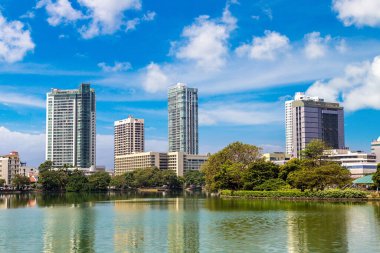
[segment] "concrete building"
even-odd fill
[[[202,164],[208,160],[208,156],[204,155],[197,155],[187,154],[183,152],[171,152],[167,153],[153,152],[145,152],[143,153],[138,153],[126,155],[118,156],[115,159],[115,175],[120,175],[127,172],[131,172],[135,170],[148,168],[155,167],[163,170],[167,169],[172,170],[176,172],[177,176],[182,176],[188,171],[195,170],[199,170]]]
[[[374,154],[368,154],[364,152],[358,151],[351,151],[347,149],[334,149],[332,150],[326,150],[325,153],[326,157],[324,159],[336,162],[347,168],[350,172],[352,177],[355,178],[361,177],[366,175],[375,173],[377,168],[376,155]]]
[[[10,185],[15,175],[20,174],[20,160],[18,152],[14,151],[13,151],[8,154],[3,156],[0,156],[0,179],[4,179],[6,185]]]
[[[169,118],[168,126],[169,148],[169,152],[184,152],[188,154],[198,154],[198,90],[194,88],[188,88],[185,84],[179,83],[178,84],[169,88],[168,95],[168,120]]]
[[[90,84],[81,84],[79,90],[66,90],[52,89],[47,95],[46,131],[46,160],[50,160],[54,163],[54,167],[62,167],[66,164],[81,168],[88,168],[96,166],[96,110],[95,91],[90,88]]]
[[[380,163],[380,136],[378,139],[371,142],[371,152],[376,155],[376,163]]]
[[[288,154],[283,152],[275,152],[271,153],[265,153],[261,156],[266,160],[264,161],[270,161],[276,164],[281,165],[285,164],[285,163],[291,159],[291,155]]]
[[[137,119],[130,116],[126,119],[117,121],[114,122],[114,159],[115,163],[114,168],[117,169],[116,164],[117,157],[120,156],[136,153],[144,152],[144,119]]]
[[[299,156],[301,150],[303,150],[310,141],[314,139],[319,139],[325,142],[330,147],[336,149],[342,149],[345,147],[344,132],[344,109],[337,103],[326,102],[322,99],[317,97],[311,97],[307,96],[303,93],[296,93],[294,100],[285,102],[286,132],[286,153],[295,157]]]

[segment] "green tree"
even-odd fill
[[[39,173],[44,173],[42,172],[48,171],[52,169],[53,163],[52,161],[47,161],[49,160],[46,161],[39,165],[38,169],[39,171]]]
[[[280,178],[274,178],[266,181],[260,185],[254,188],[254,190],[265,191],[275,191],[280,190],[286,187],[287,185],[285,181]]]
[[[17,174],[17,176],[16,174],[12,180],[12,186],[16,187],[17,189],[21,189],[25,186],[30,184],[30,181],[28,177],[21,175]]]
[[[125,175],[116,175],[118,176],[114,176],[111,178],[110,185],[111,186],[118,190],[122,190],[127,188],[128,187],[127,182]]]
[[[189,185],[202,186],[205,184],[204,172],[203,174],[201,171],[196,170],[192,170],[185,173],[184,178],[184,183],[186,187],[191,186]]]
[[[300,159],[294,158],[292,159],[286,163],[284,165],[280,166],[279,177],[280,178],[285,181],[286,181],[289,174],[290,173],[294,171],[301,170],[303,167],[302,162]]]
[[[270,179],[273,179],[278,178],[279,170],[279,166],[271,162],[269,162],[260,160],[253,163],[252,163],[246,172],[243,176],[243,184],[244,182],[243,188],[246,190],[251,190],[256,187],[262,184],[266,181]]]
[[[234,142],[226,147],[220,151],[210,156],[208,160],[202,167],[202,171],[205,176],[205,180],[207,189],[211,191],[215,191],[223,188],[231,184],[238,184],[241,182],[237,179],[247,170],[251,163],[261,159],[261,155],[260,153],[261,149],[255,146],[238,142]]]
[[[324,155],[324,151],[330,149],[322,140],[317,139],[313,139],[307,144],[306,148],[302,151],[301,152],[301,157],[306,163],[310,162],[311,163],[307,165],[309,166],[318,166],[322,164],[322,159]]]
[[[88,179],[85,175],[83,171],[77,170],[75,170],[69,175],[66,187],[66,191],[72,192],[76,192],[85,191],[89,190],[89,186]]]
[[[297,188],[303,190],[307,189],[312,190],[323,190],[327,188],[341,188],[345,186],[351,182],[350,172],[346,169],[335,163],[330,163],[325,165],[310,169],[304,169],[291,172],[288,177],[287,181],[292,187]]]
[[[53,170],[45,170],[44,172],[40,173],[39,182],[42,186],[43,191],[59,191],[64,190],[67,183],[68,177],[68,173],[62,170],[55,171]]]
[[[89,176],[88,179],[89,186],[91,190],[96,191],[105,191],[107,190],[109,185],[110,185],[111,178],[108,172],[96,172],[95,173]]]
[[[160,186],[166,185],[169,189],[177,189],[181,188],[183,184],[182,183],[181,181],[174,171],[170,170],[161,170],[160,172],[161,184]]]
[[[5,179],[0,179],[0,187],[3,187],[5,185],[6,181]]]
[[[372,179],[374,183],[374,184],[377,188],[377,191],[380,187],[380,164],[377,165],[377,169],[376,173],[373,174]]]
[[[135,187],[155,187],[162,186],[162,182],[160,176],[160,170],[157,168],[148,168],[144,169],[141,169],[135,170],[133,174],[134,176],[134,181],[133,183]]]

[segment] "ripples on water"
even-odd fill
[[[144,194],[129,193],[127,194],[71,194],[49,195],[37,194],[15,195],[0,195],[0,252],[167,252],[331,252],[380,252],[380,203],[342,203],[320,202],[301,202],[266,200],[224,200],[217,198],[207,198],[201,194],[171,194],[164,196],[160,194]]]

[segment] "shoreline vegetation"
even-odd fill
[[[53,168],[52,162],[46,161],[39,166],[39,179],[38,184],[28,185],[25,178],[21,176],[16,177],[12,184],[16,192],[31,188],[35,191],[52,192],[97,192],[118,191],[163,192],[183,190],[201,190],[212,196],[219,196],[225,198],[246,198],[250,199],[259,198],[284,199],[327,200],[349,200],[353,199],[370,200],[380,200],[379,191],[368,191],[378,189],[380,185],[380,163],[377,172],[372,177],[374,184],[366,189],[359,189],[353,185],[350,171],[335,162],[324,160],[324,151],[329,149],[321,140],[312,140],[301,153],[299,158],[294,158],[281,166],[269,161],[265,161],[262,157],[260,148],[255,146],[238,142],[232,143],[218,152],[210,156],[199,171],[186,172],[183,177],[177,176],[173,170],[161,170],[157,168],[140,169],[111,177],[107,172],[99,172],[89,175],[80,170],[68,170],[69,165],[57,170]]]

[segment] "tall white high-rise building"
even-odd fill
[[[195,88],[188,88],[185,84],[179,83],[178,84],[169,88],[168,95],[168,116],[169,120],[168,124],[169,146],[169,152],[184,152],[188,154],[198,154],[198,90]]]
[[[118,165],[116,162],[118,157],[131,154],[136,153],[144,152],[144,119],[137,119],[130,116],[126,119],[117,121],[114,122],[114,152],[115,170]]]
[[[47,95],[46,132],[46,160],[52,161],[54,167],[63,167],[65,164],[80,168],[88,168],[96,166],[96,108],[95,91],[90,88],[90,84],[82,84],[78,90],[68,90],[52,89]]]
[[[325,142],[330,148],[337,149],[342,149],[345,147],[344,136],[344,109],[337,103],[325,102],[323,98],[306,96],[304,93],[298,92],[293,100],[285,102],[285,117],[286,139],[286,153],[295,157],[299,156],[301,150],[303,150],[310,141],[314,139],[319,139]]]

